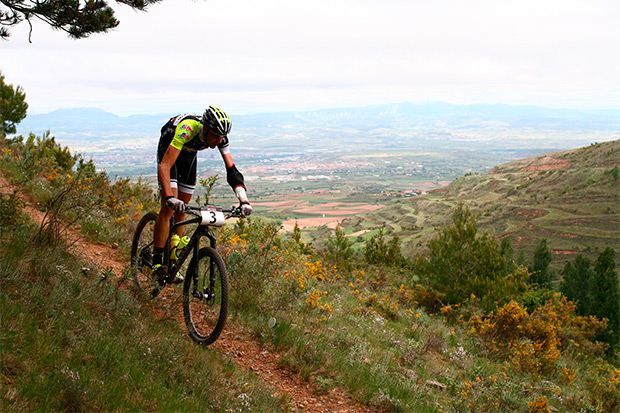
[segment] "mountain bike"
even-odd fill
[[[153,253],[154,225],[158,215],[155,211],[145,214],[139,222],[134,234],[131,250],[131,269],[134,282],[138,291],[152,298],[156,297],[166,285],[170,284],[179,272],[187,258],[191,256],[183,284],[183,304],[184,320],[190,336],[196,342],[208,345],[217,340],[225,324],[228,310],[228,277],[224,261],[216,249],[216,239],[209,228],[223,226],[227,218],[241,217],[240,207],[225,209],[213,206],[197,207],[187,206],[186,213],[194,217],[175,223],[172,217],[164,254],[163,265],[168,266],[168,275],[159,278],[153,275]],[[187,245],[178,254],[178,260],[171,259],[170,248],[171,236],[175,234],[177,228],[189,224],[198,224]],[[200,247],[202,238],[207,238],[209,246]]]

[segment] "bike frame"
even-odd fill
[[[209,240],[209,244],[212,248],[216,249],[216,238],[211,233],[208,226],[199,225],[190,238],[190,241],[186,247],[182,251],[180,256],[173,267],[169,267],[169,275],[176,275],[180,268],[184,263],[190,252],[193,252],[193,258],[198,260],[198,252],[200,248],[200,241],[203,237],[207,237]],[[201,223],[201,217],[196,217],[191,219],[182,221],[174,224],[170,226],[169,235],[167,239],[166,244],[164,259],[167,264],[170,264],[170,239],[179,227],[194,223]]]
[[[171,223],[164,251],[164,261],[169,268],[168,273],[168,277],[175,277],[191,252],[193,254],[192,258],[197,263],[199,259],[200,242],[203,237],[209,238],[209,247],[216,249],[216,238],[210,231],[209,225],[200,225],[203,218],[197,213],[202,210],[199,208],[187,208],[186,213],[196,216],[174,224],[174,214],[171,219]],[[181,254],[172,267],[170,264],[170,239],[179,227],[194,223],[199,224],[193,233],[187,246],[182,250]],[[197,291],[197,274],[186,274],[187,278],[191,276],[194,283],[194,290],[192,293],[196,296],[202,294],[202,297],[209,299],[212,298],[212,290],[210,286],[208,290],[201,293]],[[209,286],[214,285],[216,276],[216,263],[211,260],[209,271]],[[235,216],[235,209],[222,211],[230,213],[228,217]],[[194,268],[198,269],[197,265]]]

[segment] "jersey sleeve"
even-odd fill
[[[230,153],[229,144],[229,140],[227,136],[224,136],[224,137],[221,143],[219,145],[218,143],[218,148],[221,154],[224,155],[228,153]]]
[[[169,145],[181,151],[184,145],[195,137],[200,133],[200,123],[187,119],[189,120],[184,120],[176,126],[174,137]]]

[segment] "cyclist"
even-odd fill
[[[243,176],[236,167],[229,149],[228,133],[231,129],[230,119],[223,111],[213,106],[209,106],[201,117],[193,115],[181,115],[171,118],[162,128],[157,152],[159,189],[161,194],[161,206],[154,228],[153,273],[159,277],[167,275],[167,267],[162,265],[165,245],[168,236],[170,219],[174,213],[176,222],[183,220],[186,204],[190,202],[196,183],[197,151],[218,147],[225,164],[227,180],[239,200],[242,216],[251,215],[252,208],[248,200]],[[178,284],[184,280],[179,276],[171,281]],[[182,228],[178,231],[181,236]]]

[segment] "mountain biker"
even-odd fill
[[[167,267],[163,265],[163,256],[169,229],[170,219],[174,212],[175,222],[183,221],[186,204],[190,202],[196,183],[197,151],[218,147],[226,167],[227,181],[235,193],[239,201],[242,217],[252,214],[252,208],[248,200],[243,176],[237,169],[230,153],[228,135],[231,129],[231,121],[224,111],[210,105],[201,117],[193,115],[181,115],[171,118],[162,128],[157,152],[159,189],[161,194],[161,207],[154,228],[153,273],[159,277],[167,275]],[[172,280],[173,283],[183,282],[183,278],[179,276]],[[181,235],[182,227],[177,233]]]

